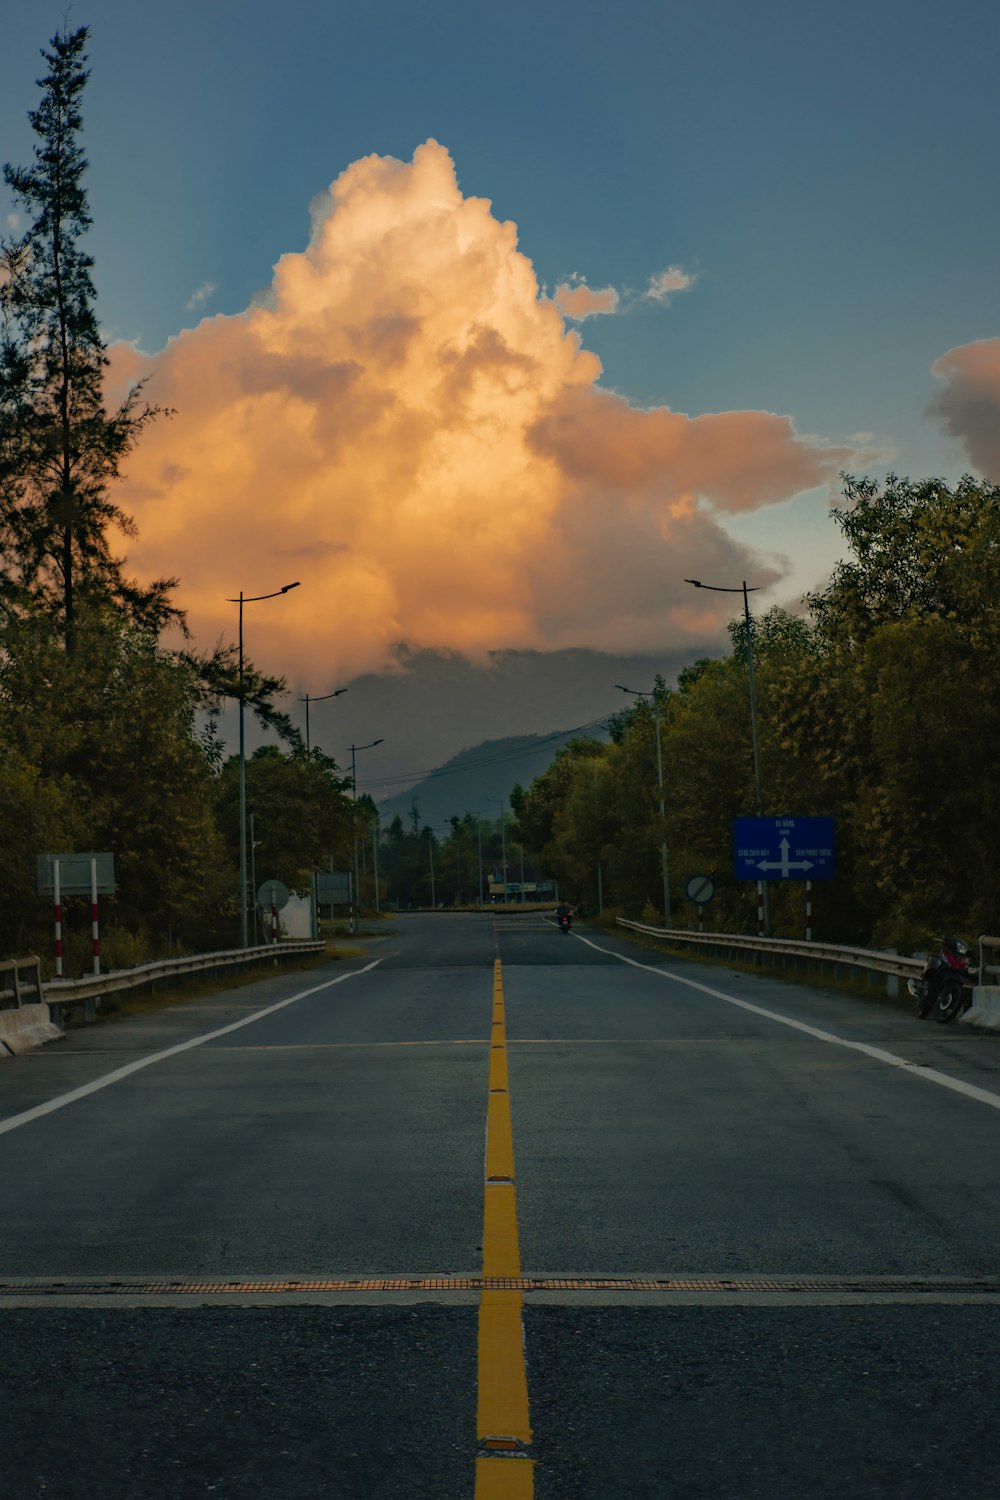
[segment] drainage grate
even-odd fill
[[[528,1293],[553,1291],[739,1293],[747,1292],[825,1294],[1000,1295],[1000,1277],[965,1278],[845,1277],[786,1278],[774,1277],[712,1278],[685,1277],[643,1278],[528,1276],[514,1277],[444,1276],[436,1277],[354,1277],[299,1279],[191,1280],[181,1279],[117,1279],[111,1280],[14,1278],[0,1281],[0,1297],[77,1297],[305,1294],[314,1293],[420,1291],[445,1292],[509,1290]]]

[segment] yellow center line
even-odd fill
[[[534,1493],[533,1479],[534,1461],[524,1454],[531,1440],[522,1320],[523,1292],[484,1290],[481,1297],[478,1326],[478,1373],[477,1434],[479,1449],[475,1469],[475,1500],[530,1500]],[[494,962],[493,1009],[491,1033],[484,1196],[483,1277],[520,1277],[520,1258],[502,971],[499,959]]]

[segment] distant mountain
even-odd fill
[[[452,757],[429,775],[405,791],[377,804],[383,828],[398,814],[409,828],[413,802],[417,803],[419,827],[443,825],[453,815],[463,816],[466,812],[493,820],[500,817],[500,798],[508,810],[511,789],[516,783],[526,787],[547,769],[557,752],[575,737],[607,738],[606,730],[600,726],[583,730],[575,729],[548,735],[525,735],[485,741]]]

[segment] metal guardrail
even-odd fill
[[[104,996],[147,987],[154,989],[158,983],[179,977],[189,977],[202,973],[225,972],[273,961],[322,953],[326,947],[325,941],[306,940],[282,942],[160,961],[73,980],[55,980],[45,984],[43,997],[48,1006],[52,1021],[60,1027],[63,1023],[63,1012],[69,1007],[83,1005],[86,1020],[93,1020],[97,1001]]]
[[[24,1004],[36,1004],[43,1001],[43,988],[41,976],[40,959],[36,956],[20,959],[0,961],[0,1010],[20,1008]]]
[[[817,963],[830,963],[898,977],[919,976],[924,966],[923,958],[907,957],[885,951],[799,940],[778,939],[736,934],[694,932],[686,929],[664,929],[618,917],[618,925],[647,935],[660,937],[673,942],[691,943],[732,956],[738,953],[768,954]],[[1000,939],[982,939],[980,943],[994,943],[1000,948]]]

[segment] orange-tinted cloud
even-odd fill
[[[147,396],[177,412],[148,431],[132,459],[121,499],[141,528],[129,565],[139,576],[180,575],[179,599],[199,640],[233,639],[236,613],[226,597],[267,593],[299,578],[301,590],[253,608],[247,618],[248,650],[261,664],[317,686],[383,665],[397,642],[468,652],[584,646],[607,650],[675,649],[704,631],[713,605],[683,586],[685,574],[740,580],[747,554],[726,532],[719,515],[774,503],[830,479],[848,455],[796,436],[789,419],[753,411],[689,418],[662,408],[645,412],[597,386],[601,366],[539,287],[511,223],[498,222],[485,199],[462,196],[448,151],[429,140],[408,163],[374,155],[354,163],[313,206],[313,231],[306,251],[282,256],[267,294],[238,316],[208,317],[153,358],[116,346],[110,374],[118,386],[148,374]]]
[[[931,403],[931,412],[941,420],[948,431],[962,443],[972,464],[985,478],[1000,484],[1000,337],[975,342],[951,349],[933,363],[932,372],[946,383]]]
[[[651,278],[643,297],[658,302],[665,302],[677,292],[689,289],[695,280],[694,276],[683,271],[681,267],[672,265]]]
[[[591,316],[613,314],[618,310],[619,294],[613,286],[599,289],[590,288],[582,278],[576,278],[571,281],[557,284],[552,298],[563,315],[576,321],[581,321]]]

